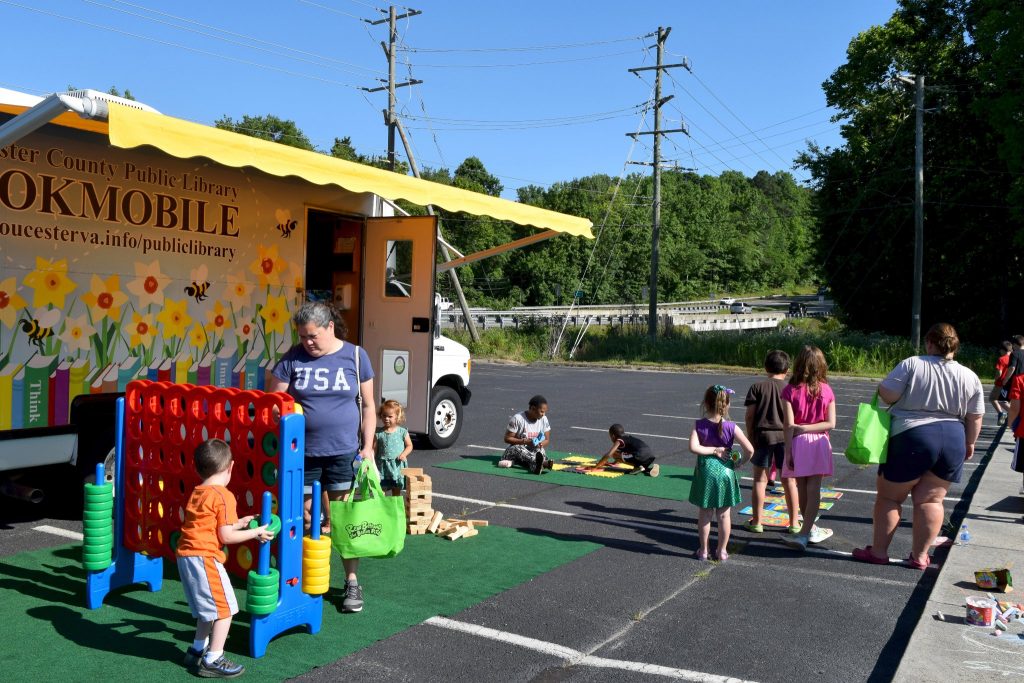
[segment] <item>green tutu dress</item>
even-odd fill
[[[714,456],[698,456],[694,478],[688,498],[689,502],[701,508],[711,509],[738,505],[741,501],[738,479],[732,461],[724,461]],[[718,430],[719,424],[705,418],[698,421],[696,425],[699,441],[702,446],[731,448],[735,431],[735,423],[726,421],[722,426],[722,434]]]

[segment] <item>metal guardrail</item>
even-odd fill
[[[608,314],[586,313],[567,315],[544,314],[532,311],[521,311],[501,311],[471,312],[472,317],[478,328],[483,330],[498,328],[517,329],[527,325],[560,326],[567,321],[569,326],[579,327],[586,325],[615,326],[635,326],[647,328],[648,314]],[[769,329],[777,327],[787,316],[780,312],[759,312],[747,314],[735,314],[721,313],[716,309],[710,312],[703,310],[666,312],[659,315],[662,324],[688,326],[695,331],[742,329]],[[461,311],[447,311],[439,314],[439,324],[442,329],[466,329],[467,325]]]

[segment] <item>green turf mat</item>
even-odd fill
[[[453,542],[431,535],[408,537],[403,553],[393,559],[363,560],[359,573],[366,603],[363,613],[341,614],[344,576],[339,557],[331,558],[331,590],[325,597],[322,629],[316,636],[295,630],[270,642],[266,655],[256,660],[248,658],[248,616],[243,610],[235,617],[227,647],[229,657],[247,666],[244,680],[280,681],[337,660],[436,615],[451,616],[494,595],[595,550],[600,545],[522,533],[503,527],[485,527],[473,538]],[[3,606],[5,636],[0,641],[0,666],[9,680],[40,681],[147,680],[190,678],[181,665],[185,649],[191,642],[195,627],[173,564],[166,561],[163,589],[153,594],[141,586],[121,589],[108,596],[102,609],[88,610],[85,606],[85,580],[77,545],[0,558],[0,602]],[[235,580],[238,603],[245,605],[244,581]]]
[[[496,467],[501,456],[495,455],[470,456],[466,455],[459,460],[435,465],[436,467],[537,481],[543,483],[611,491],[672,500],[687,500],[692,482],[694,469],[661,464],[659,477],[653,478],[640,474],[606,478],[571,472],[547,471],[539,476],[517,467],[507,468]],[[557,462],[574,454],[561,452],[549,451],[548,456]]]

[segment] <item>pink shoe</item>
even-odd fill
[[[708,560],[708,555],[706,551],[696,550],[694,557],[700,561],[704,561]]]
[[[855,548],[852,554],[853,559],[862,562],[880,565],[890,564],[888,556],[882,557],[877,556],[872,553],[872,546],[869,545],[863,548]]]
[[[930,558],[924,562],[920,562],[914,559],[913,555],[911,554],[903,561],[903,565],[918,570],[923,571],[927,569],[931,566]]]
[[[720,562],[728,561],[729,555],[726,550],[720,550],[717,554],[717,560]]]

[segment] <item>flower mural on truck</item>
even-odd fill
[[[287,267],[287,262],[280,258],[277,245],[266,247],[261,242],[258,246],[258,258],[250,264],[249,270],[258,276],[259,286],[281,286],[281,275]]]
[[[16,278],[12,276],[0,281],[0,324],[7,328],[13,328],[18,320],[19,310],[27,307],[27,303],[25,299],[18,294],[16,290]]]
[[[77,288],[77,284],[67,277],[67,259],[52,260],[36,256],[36,268],[24,278],[23,284],[34,290],[32,305],[38,307],[52,306],[64,310],[66,296]]]
[[[65,349],[70,352],[88,352],[90,348],[90,339],[96,332],[95,327],[88,321],[86,312],[76,317],[66,317],[63,329],[59,336],[64,345]]]
[[[149,264],[138,262],[134,263],[135,278],[126,284],[126,289],[136,297],[137,309],[153,305],[162,305],[164,298],[164,291],[171,282],[171,278],[163,274],[159,261],[154,261]]]

